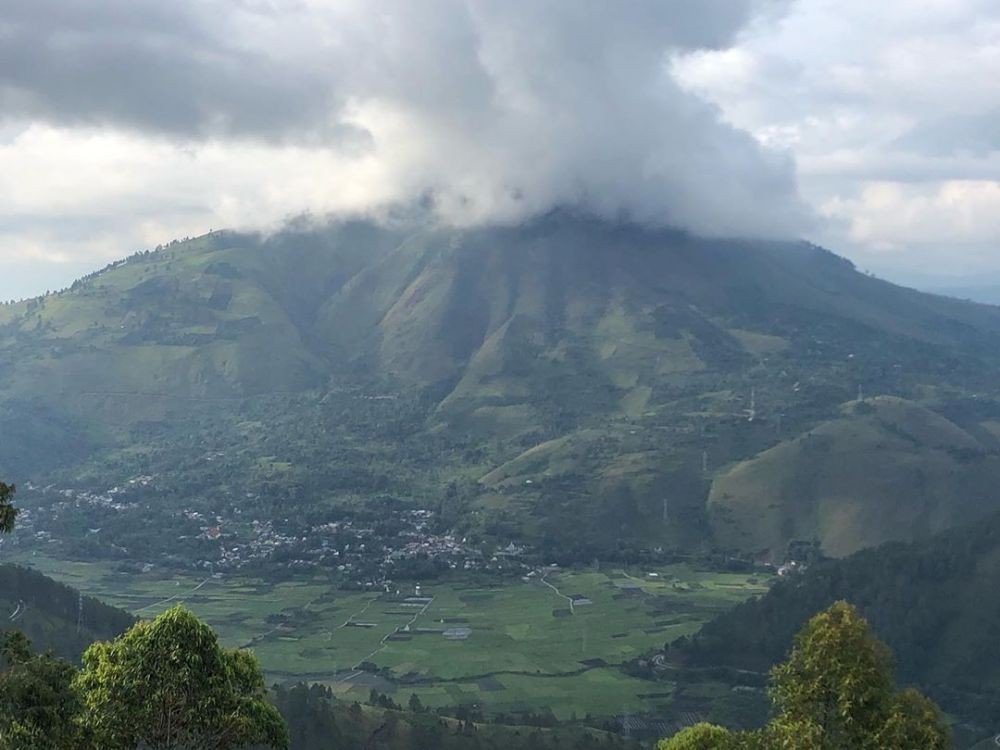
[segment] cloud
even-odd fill
[[[989,181],[947,181],[940,184],[907,185],[891,182],[867,184],[858,197],[850,199],[835,198],[823,206],[823,211],[832,217],[843,219],[849,223],[851,240],[887,250],[899,250],[909,246],[928,244],[960,246],[967,244],[980,245],[1000,237],[1000,183]]]
[[[336,106],[331,80],[292,45],[293,54],[281,54],[280,45],[295,40],[263,36],[261,41],[271,49],[253,44],[251,20],[263,25],[269,14],[263,3],[256,11],[249,4],[194,0],[172,0],[168,3],[145,0],[6,0],[0,25],[0,106],[6,119],[42,120],[61,125],[114,126],[181,137],[205,137],[238,134],[273,138],[323,127],[326,115]]]
[[[379,0],[7,0],[0,24],[0,125],[8,134],[5,159],[23,168],[35,163],[22,196],[11,190],[6,226],[47,215],[53,223],[84,212],[120,226],[119,214],[132,217],[130,238],[142,224],[177,225],[277,222],[292,212],[344,213],[420,201],[449,224],[516,221],[559,205],[576,205],[603,216],[672,225],[705,235],[796,236],[813,218],[797,195],[794,162],[785,150],[767,148],[738,127],[720,121],[718,109],[676,85],[669,59],[696,50],[727,48],[749,24],[775,22],[787,8],[786,0],[626,0],[617,4],[594,0]],[[32,146],[41,138],[78,168],[71,172]],[[71,156],[76,147],[90,150],[85,158]],[[31,196],[57,196],[49,206]]]
[[[879,268],[895,267],[901,276],[915,269],[930,273],[997,271],[1000,227],[996,220],[996,196],[1000,188],[1000,86],[1000,5],[993,0],[882,0],[799,0],[778,23],[752,26],[728,49],[698,50],[674,57],[674,73],[682,86],[718,104],[728,122],[755,135],[761,142],[791,150],[796,157],[800,191],[827,218],[813,238]]]

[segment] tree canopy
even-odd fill
[[[139,622],[115,641],[94,643],[84,654],[83,666],[74,683],[84,701],[81,722],[92,733],[99,747],[111,750],[130,750],[138,746],[161,750],[181,747],[202,750],[225,750],[257,745],[283,750],[289,745],[284,722],[276,709],[267,702],[263,677],[256,659],[250,652],[220,648],[215,632],[179,605],[149,622]]]
[[[216,750],[234,750],[251,746],[279,750],[288,749],[286,725],[277,709],[267,701],[262,673],[252,653],[220,648],[214,631],[179,605],[149,622],[141,622],[113,641],[93,643],[84,655],[82,671],[50,654],[36,654],[27,638],[17,630],[0,636],[0,750]]]
[[[75,671],[70,664],[48,654],[38,654],[32,651],[30,642],[20,631],[11,631],[0,635],[0,750],[59,750],[88,747],[84,734],[75,719],[79,709],[79,701],[70,687]]]
[[[772,669],[770,694],[774,717],[764,729],[754,732],[733,732],[706,724],[696,725],[660,743],[660,750],[842,750],[946,750],[951,746],[948,731],[935,704],[914,690],[895,691],[889,649],[872,634],[868,625],[852,606],[841,600],[812,618],[798,634],[788,659]]]

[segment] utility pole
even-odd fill
[[[78,636],[82,630],[83,624],[83,593],[80,591],[78,599],[78,610],[77,631]]]
[[[708,452],[703,450],[702,455],[702,473],[707,475],[708,471]]]

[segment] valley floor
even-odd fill
[[[322,682],[347,699],[365,701],[373,688],[403,705],[415,693],[427,707],[474,706],[486,714],[530,712],[562,720],[638,713],[684,720],[706,715],[714,700],[730,689],[712,681],[682,685],[633,677],[621,669],[622,663],[656,653],[666,643],[693,632],[712,615],[768,588],[766,576],[713,572],[678,564],[639,570],[616,566],[573,570],[545,568],[504,586],[486,586],[461,576],[383,593],[342,591],[319,575],[278,583],[233,576],[168,576],[154,569],[142,574],[117,573],[108,563],[66,562],[35,554],[17,561],[145,618],[181,601],[217,630],[226,646],[253,648],[271,682]]]

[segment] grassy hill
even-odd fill
[[[237,506],[256,517],[282,519],[291,508],[312,513],[389,494],[433,509],[443,505],[450,486],[461,490],[449,517],[473,535],[518,536],[592,556],[636,546],[698,547],[715,543],[778,554],[789,538],[816,533],[837,554],[886,538],[906,538],[951,524],[941,480],[954,470],[971,492],[988,484],[995,470],[989,414],[1000,414],[1000,389],[993,376],[1000,359],[1000,309],[923,294],[859,274],[846,260],[808,244],[705,240],[556,213],[524,226],[469,230],[387,229],[360,222],[322,228],[295,228],[266,238],[224,231],[135,255],[50,296],[0,307],[0,434],[0,473],[18,482],[26,508],[45,502],[30,486],[103,490],[148,476],[136,504],[169,514],[183,508],[212,513]],[[898,477],[933,453],[925,488],[891,495],[875,472],[862,472],[841,489],[856,502],[896,508],[879,519],[850,522],[858,513],[803,479],[817,463],[807,446],[810,433],[839,445],[892,443],[882,454]],[[925,444],[934,426],[905,439],[871,416],[842,413],[859,389],[904,399],[928,421],[937,413],[971,436],[969,446]],[[114,556],[139,548],[125,512],[103,519],[104,536],[87,553]],[[744,538],[726,529],[725,514],[742,506],[762,508],[770,518]],[[920,523],[897,524],[913,501]],[[806,510],[786,522],[793,493]],[[961,512],[984,512],[992,499],[985,497]],[[144,538],[143,544],[170,546],[172,539]],[[745,475],[754,488],[732,493]],[[856,536],[863,525],[878,522],[868,536]]]
[[[846,405],[841,415],[732,467],[714,479],[708,501],[709,515],[719,543],[750,552],[782,552],[789,538],[819,541],[826,554],[840,556],[893,539],[919,538],[955,525],[996,505],[995,481],[1000,472],[1000,459],[993,434],[987,431],[978,438],[942,416],[915,403],[892,397],[878,397]]]

